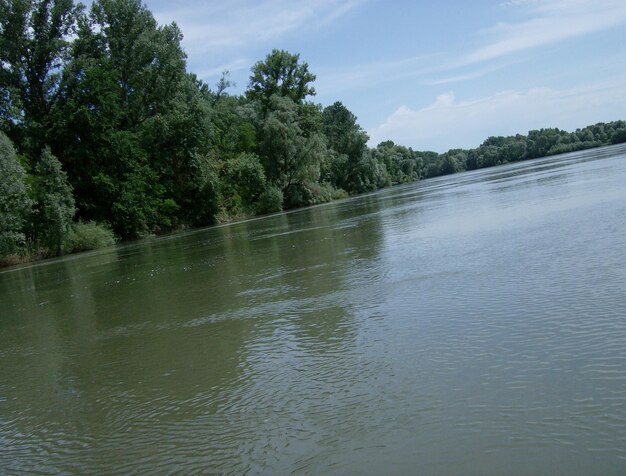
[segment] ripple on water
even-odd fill
[[[527,474],[620,474],[626,459],[626,236],[623,222],[626,194],[622,185],[626,166],[601,154],[594,162],[584,153],[440,178],[322,207],[201,232],[121,250],[114,260],[98,256],[98,266],[83,266],[78,259],[49,269],[22,275],[14,287],[0,274],[0,297],[16,315],[0,325],[0,472],[122,473],[155,472],[380,474],[384,472],[442,474],[508,474],[514,467]]]

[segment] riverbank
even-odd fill
[[[23,265],[63,256],[110,247],[118,243],[130,243],[155,237],[174,235],[206,227],[195,228],[187,226],[182,226],[175,230],[171,230],[163,234],[155,234],[134,240],[121,241],[113,235],[110,229],[93,223],[75,225],[74,231],[69,238],[65,248],[60,254],[52,255],[45,251],[29,252],[19,255],[9,255],[0,260],[0,269]],[[218,214],[215,226],[224,225],[263,218],[267,214],[256,214],[249,212],[231,216],[224,213]],[[626,148],[626,144],[620,144],[605,146],[600,146],[594,149],[606,149],[603,154],[611,154]],[[555,154],[565,156],[579,151],[575,151],[564,154]],[[508,165],[504,163],[491,166],[491,167]],[[288,211],[297,211],[297,207]],[[348,198],[347,194],[340,198]],[[527,159],[527,161],[542,159]]]

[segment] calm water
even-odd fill
[[[430,180],[324,206],[68,258],[0,273],[0,473],[160,473],[179,472],[371,474],[626,474],[626,147],[612,147]]]

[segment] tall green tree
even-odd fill
[[[370,192],[392,185],[391,179],[384,162],[380,160],[379,153],[375,150],[367,149],[363,155],[354,166],[349,168],[347,180],[349,193],[361,193]]]
[[[118,105],[125,111],[121,127],[131,127],[139,125],[148,119],[166,111],[169,105],[168,99],[175,95],[186,72],[186,56],[181,48],[182,33],[175,23],[159,27],[152,14],[140,0],[99,0],[93,3],[91,14],[93,27],[108,60],[115,73],[121,101]]]
[[[289,98],[296,103],[302,103],[307,96],[315,95],[315,88],[311,85],[317,77],[309,71],[307,63],[300,63],[298,54],[292,54],[284,50],[275,49],[267,55],[264,61],[257,62],[252,68],[248,89],[246,93],[249,98],[258,102],[267,110],[271,107],[272,96],[276,95]]]
[[[13,145],[8,137],[0,130],[0,260],[9,255],[17,253],[23,250],[25,245],[25,227],[31,211],[32,202],[29,196],[29,187],[26,182],[26,172],[17,159]]]
[[[89,13],[78,20],[78,34],[72,49],[72,60],[64,70],[58,105],[55,109],[56,140],[52,145],[70,172],[70,179],[75,188],[79,218],[110,223],[118,235],[129,238],[170,228],[188,217],[181,211],[191,208],[187,202],[200,200],[195,194],[200,189],[206,191],[203,175],[195,165],[199,156],[207,157],[209,152],[207,139],[210,135],[209,96],[207,88],[186,72],[186,58],[181,46],[182,34],[175,24],[159,26],[150,11],[138,0],[96,0]],[[188,215],[199,216],[196,210]]]
[[[262,125],[262,139],[260,145],[260,153],[268,180],[279,187],[284,194],[286,207],[292,207],[306,205],[315,202],[314,190],[319,180],[320,174],[320,166],[327,153],[325,140],[321,132],[314,132],[303,126],[312,122],[311,113],[311,108],[298,104],[288,97],[274,95],[270,104],[270,110]]]
[[[214,197],[207,202],[204,193],[198,195],[200,189],[207,191],[204,187],[207,176],[203,168],[198,168],[198,161],[212,161],[216,155],[213,144],[218,133],[214,126],[211,94],[206,85],[199,81],[192,75],[187,74],[181,78],[176,92],[168,100],[169,106],[164,113],[156,115],[145,122],[141,129],[142,147],[147,151],[150,163],[165,191],[165,199],[173,202],[178,210],[176,214],[180,222],[187,222],[191,220],[188,210],[195,210],[191,215],[198,217],[198,208],[204,205],[208,207],[207,213],[200,214],[208,218],[208,210],[212,210]],[[203,224],[210,224],[213,220],[209,218]]]
[[[326,138],[328,147],[331,152],[330,160],[325,164],[324,171],[325,178],[331,182],[333,186],[344,189],[349,192],[354,192],[358,189],[362,189],[362,181],[358,176],[359,172],[364,172],[362,165],[362,157],[367,148],[366,144],[368,139],[367,135],[356,122],[356,116],[338,101],[323,110],[323,131]]]
[[[16,143],[22,152],[27,152],[37,158],[46,141],[49,124],[48,117],[55,100],[60,78],[59,72],[66,62],[69,45],[69,36],[73,33],[77,14],[81,8],[74,5],[72,0],[0,0],[0,83],[3,87],[0,96],[0,126]]]
[[[356,116],[344,106],[341,102],[338,101],[323,110],[323,130],[329,147],[339,153],[348,156],[351,161],[358,160],[366,149],[366,144],[369,138],[364,130],[358,125]]]
[[[72,189],[58,159],[51,152],[46,146],[34,169],[33,186],[34,207],[32,216],[31,237],[35,248],[44,248],[48,250],[49,254],[56,255],[60,253],[63,240],[69,231],[75,211]]]
[[[262,61],[257,62],[252,68],[249,85],[246,95],[249,100],[258,105],[261,112],[258,139],[258,149],[268,182],[278,188],[284,197],[284,205],[288,208],[314,203],[319,199],[320,166],[326,160],[328,153],[322,129],[323,122],[321,108],[305,101],[307,96],[314,95],[315,91],[311,83],[315,80],[315,75],[309,72],[307,63],[300,63],[299,55],[275,49]]]

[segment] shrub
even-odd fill
[[[251,203],[264,192],[266,184],[266,179],[263,167],[257,155],[244,153],[239,155],[235,158],[231,159],[226,162],[225,173],[224,179],[227,183],[243,200],[247,204]]]
[[[63,248],[66,253],[71,253],[96,249],[114,245],[117,242],[115,236],[108,226],[94,222],[79,222],[73,224],[64,241]]]
[[[317,204],[324,203],[339,199],[345,198],[349,195],[342,189],[338,189],[334,188],[331,184],[327,183],[323,183],[313,186],[311,190],[313,195],[312,204]]]
[[[243,153],[234,158],[227,160],[222,169],[222,174],[220,184],[220,193],[222,214],[227,215],[236,216],[247,212],[252,208],[252,204],[257,201],[266,188],[266,180],[263,168],[258,157],[256,155],[248,153]]]
[[[611,138],[611,143],[614,144],[622,143],[626,142],[626,128],[622,128],[615,131]]]
[[[282,191],[277,187],[273,185],[269,185],[266,189],[261,195],[256,205],[256,211],[260,214],[264,214],[282,211],[283,195]]]

